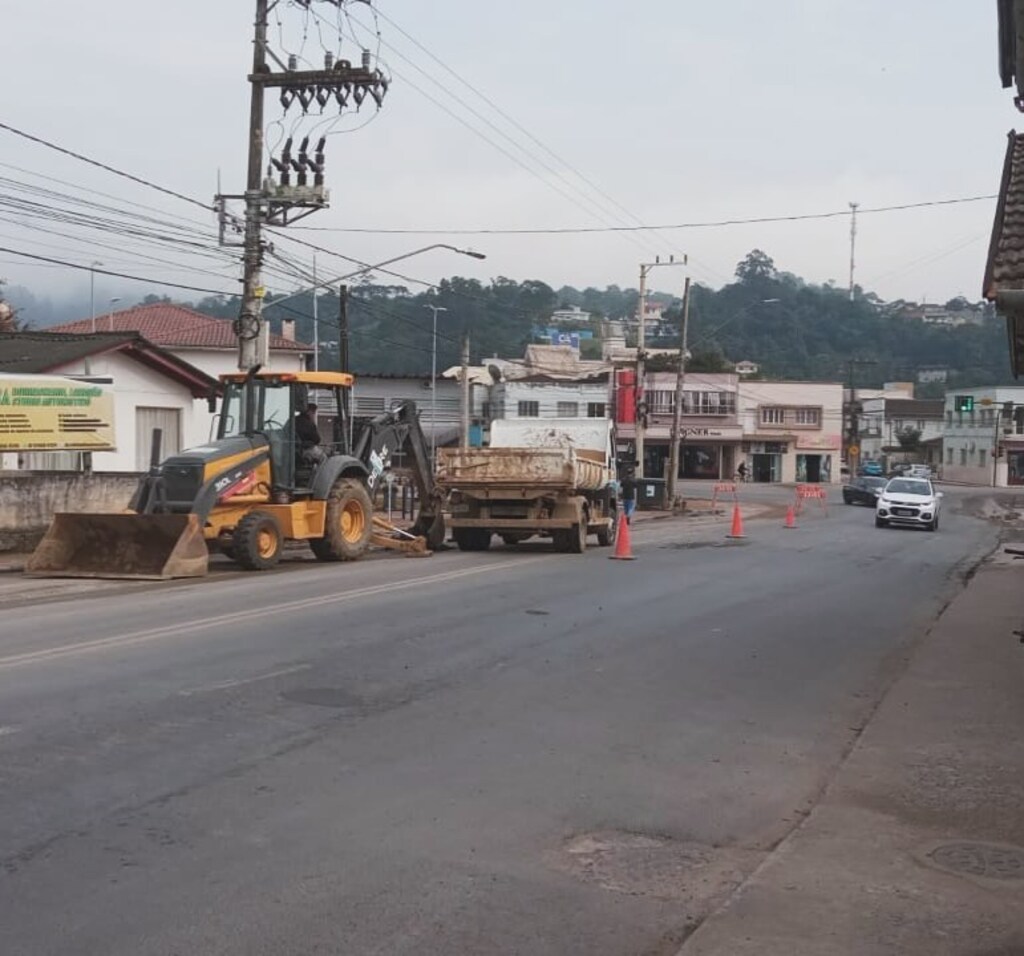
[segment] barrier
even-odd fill
[[[796,490],[795,512],[796,516],[802,513],[804,502],[810,500],[816,500],[820,501],[823,515],[827,517],[827,497],[826,488],[821,485],[808,485],[797,485]]]
[[[726,494],[732,496],[732,502],[734,506],[738,506],[737,486],[735,482],[717,482],[713,488],[713,494],[711,506],[712,514],[717,513],[717,507],[719,494]]]

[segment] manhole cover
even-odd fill
[[[991,844],[962,842],[942,845],[927,855],[935,865],[950,872],[1001,880],[1024,880],[1024,849]]]
[[[359,698],[341,688],[319,687],[307,687],[290,690],[282,693],[281,697],[292,702],[343,709],[359,709],[362,703]]]

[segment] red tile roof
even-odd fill
[[[165,348],[235,349],[237,345],[231,321],[207,316],[183,306],[159,302],[99,316],[96,321],[96,332],[137,332],[153,343]],[[80,334],[92,332],[92,319],[85,319],[48,328],[47,332]],[[312,347],[303,343],[289,340],[277,335],[271,335],[270,347],[274,350],[312,352]]]

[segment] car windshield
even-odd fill
[[[886,489],[887,493],[920,495],[927,496],[931,495],[931,487],[929,482],[921,480],[903,479],[893,479]]]

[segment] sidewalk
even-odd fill
[[[778,847],[732,898],[697,929],[680,950],[680,956],[915,956],[1021,956],[1024,952],[1024,647],[1012,632],[1024,626],[1024,562],[1013,563],[1000,551],[982,567],[913,652],[908,669],[892,687],[811,815]]]

